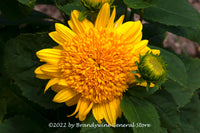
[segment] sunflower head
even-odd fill
[[[148,42],[147,40],[142,40],[142,25],[140,21],[134,22],[130,21],[123,24],[124,14],[115,22],[116,9],[114,8],[110,16],[110,5],[106,2],[101,8],[97,16],[95,23],[93,23],[87,19],[81,21],[77,20],[80,13],[76,10],[71,12],[71,20],[68,21],[70,28],[66,27],[65,25],[56,23],[55,26],[56,31],[49,33],[50,37],[59,44],[57,47],[41,50],[36,53],[40,61],[47,62],[43,65],[38,67],[35,71],[36,77],[43,79],[49,79],[45,89],[46,92],[49,87],[57,93],[53,99],[54,102],[60,103],[64,102],[68,106],[77,105],[75,111],[71,116],[76,114],[76,118],[82,121],[86,118],[87,114],[92,110],[95,119],[100,123],[103,118],[108,124],[112,125],[116,123],[117,118],[121,116],[122,112],[120,106],[120,102],[123,96],[123,94],[128,88],[129,83],[135,82],[134,75],[131,71],[137,70],[136,61],[139,61],[139,55],[145,55],[146,51],[151,51],[156,54],[160,54],[160,50],[152,50],[147,46]]]
[[[111,5],[114,1],[115,0],[81,0],[82,5],[88,9],[93,11],[98,10],[100,9],[103,4],[107,2],[108,3]]]
[[[160,83],[166,80],[167,72],[166,65],[164,61],[162,60],[161,56],[157,55],[159,54],[154,54],[151,52],[147,52],[145,55],[141,56],[140,55],[139,62],[140,63],[136,63],[138,67],[138,71],[141,76],[140,79],[141,80],[149,82],[156,84]]]

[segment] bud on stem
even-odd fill
[[[138,67],[138,68],[137,72],[139,73],[141,77],[135,76],[136,80],[140,83],[146,81],[148,84],[152,83],[160,87],[161,83],[165,81],[167,76],[167,71],[165,62],[162,59],[159,55],[148,52],[143,56],[140,55],[139,62],[140,63],[136,62],[136,64]]]

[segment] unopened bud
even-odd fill
[[[95,10],[99,10],[103,4],[107,2],[108,2],[111,6],[114,0],[81,0],[82,5],[86,7],[87,9],[95,11]]]
[[[160,84],[160,83],[165,81],[167,76],[167,72],[166,65],[165,63],[159,55],[147,52],[144,56],[140,56],[139,63],[137,63],[138,69],[138,73],[139,73],[141,77],[140,76],[141,81],[147,81],[149,83]]]

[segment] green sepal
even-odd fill
[[[82,6],[83,6],[90,11],[99,11],[104,4],[105,3],[109,3],[110,7],[114,1],[115,0],[113,0],[102,2],[97,3],[99,2],[92,2],[89,0],[90,1],[86,0],[80,0]]]
[[[79,21],[82,21],[88,16],[89,12],[88,10],[83,10],[85,11],[81,11],[78,18]]]

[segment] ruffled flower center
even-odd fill
[[[61,72],[63,77],[68,83],[70,88],[74,89],[77,93],[81,93],[81,96],[95,103],[100,103],[110,101],[116,98],[122,98],[122,93],[128,88],[127,81],[127,77],[133,69],[135,63],[133,59],[134,54],[131,52],[133,48],[132,44],[127,40],[125,38],[123,34],[122,35],[112,32],[105,28],[99,29],[91,28],[90,30],[82,34],[79,34],[64,44],[63,49],[63,55],[64,55],[59,64]]]

